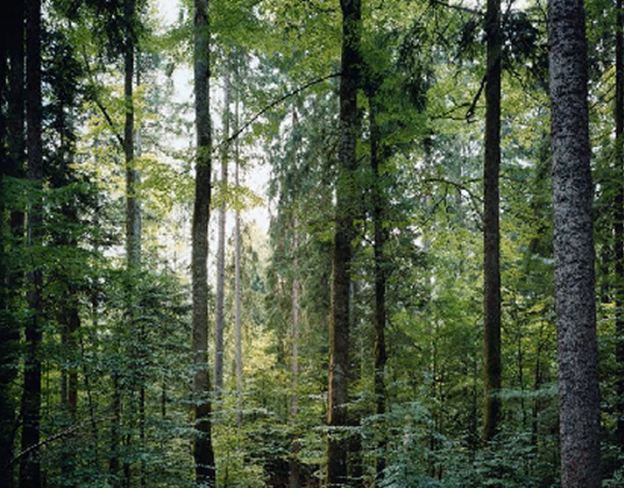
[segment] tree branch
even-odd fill
[[[213,152],[225,145],[229,145],[242,133],[264,114],[289,98],[298,94],[312,86],[336,77],[341,76],[342,72],[336,72],[325,76],[311,80],[293,90],[290,91],[268,104],[256,113],[229,137],[213,148]]]
[[[122,148],[124,147],[124,141],[120,134],[117,130],[113,121],[106,108],[100,100],[96,93],[97,84],[89,63],[88,57],[83,46],[82,54],[89,80],[91,87],[91,98],[98,108],[104,117],[112,133]]]

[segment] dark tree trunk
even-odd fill
[[[357,111],[357,98],[361,11],[361,0],[341,0],[342,16],[342,48],[340,94],[340,137],[338,179],[336,185],[336,214],[333,259],[332,311],[329,328],[330,357],[329,362],[328,397],[328,413],[327,422],[330,429],[327,440],[327,461],[326,486],[331,487],[343,486],[347,484],[347,463],[348,439],[340,429],[348,425],[347,405],[348,397],[349,350],[349,300],[352,250],[351,241],[354,236],[354,217],[356,201],[354,174],[356,169]]]
[[[125,114],[123,146],[125,159],[126,173],[126,247],[128,269],[134,269],[139,265],[141,249],[141,226],[139,202],[137,197],[138,173],[136,169],[134,139],[135,133],[133,91],[133,87],[135,67],[135,60],[134,23],[136,12],[135,0],[125,0],[124,7],[124,14],[126,25],[124,53],[124,88]]]
[[[370,93],[369,99],[370,144],[371,158],[371,168],[373,176],[373,207],[375,298],[375,354],[374,389],[376,401],[376,414],[381,417],[385,414],[386,407],[385,380],[385,368],[387,359],[385,341],[386,311],[386,270],[384,252],[384,248],[386,237],[383,220],[384,205],[382,178],[380,174],[380,155],[379,151],[380,135],[376,117],[377,111],[375,93]],[[385,466],[385,438],[383,434],[377,447],[379,453],[376,464],[376,477],[377,483],[382,483]]]
[[[216,297],[215,316],[216,320],[215,337],[215,391],[219,396],[223,387],[224,329],[224,304],[225,264],[225,238],[226,216],[226,201],[225,197],[228,180],[228,144],[223,143],[221,154],[221,190],[222,200],[219,207],[218,226],[217,271]],[[224,100],[223,127],[223,142],[227,141],[230,131],[230,76],[228,71],[225,75]]]
[[[193,384],[194,402],[195,436],[193,450],[197,485],[213,488],[217,485],[211,434],[211,410],[208,359],[208,286],[207,282],[208,228],[210,212],[211,188],[211,130],[209,84],[210,72],[210,42],[208,8],[208,0],[194,0],[194,81],[197,148],[196,157],[195,196],[192,225],[192,344],[194,375]]]
[[[615,112],[616,141],[614,181],[617,186],[615,193],[614,210],[614,230],[615,286],[615,323],[617,343],[616,348],[616,360],[618,371],[616,387],[617,398],[617,405],[616,412],[617,416],[616,435],[618,446],[624,450],[624,139],[624,37],[623,33],[624,23],[624,14],[622,10],[622,0],[617,0],[616,5],[616,89]]]
[[[554,216],[554,239],[556,302],[558,337],[560,416],[561,485],[567,488],[592,488],[600,486],[599,400],[595,305],[594,249],[592,230],[592,202],[593,194],[590,164],[587,94],[588,73],[584,7],[582,0],[549,0],[550,90],[552,109],[553,190]]]
[[[23,423],[21,441],[21,451],[40,443],[41,368],[40,347],[42,336],[42,271],[36,262],[28,274],[28,301],[30,316],[26,321],[25,334],[27,348],[24,366],[24,378],[21,414]],[[31,0],[26,3],[26,16],[27,96],[26,100],[27,120],[28,177],[38,191],[42,187],[43,163],[42,156],[42,99],[41,76],[41,0]],[[42,207],[41,194],[37,192],[31,199],[28,223],[28,244],[31,249],[42,244]],[[40,464],[36,452],[23,457],[20,463],[20,488],[40,488],[41,484]]]
[[[2,170],[2,176],[21,177],[23,172],[25,136],[24,111],[25,107],[24,98],[24,3],[20,1],[13,1],[6,7],[8,20],[1,60],[3,71],[1,79],[2,103],[7,102],[7,115],[2,117],[2,142],[6,139],[6,153],[0,156],[7,163]],[[11,459],[13,455],[16,423],[16,403],[10,391],[10,387],[16,379],[18,370],[18,358],[19,324],[11,310],[21,284],[19,274],[11,270],[3,249],[1,283],[3,288],[0,324],[0,377],[0,459]],[[23,237],[24,216],[22,212],[11,211],[9,225],[12,238],[17,241]],[[5,480],[7,488],[13,487],[13,466],[0,461],[0,479]],[[8,79],[8,88],[5,84],[5,75]]]
[[[484,324],[485,413],[483,437],[486,442],[490,441],[497,432],[501,413],[501,404],[498,392],[501,387],[501,303],[499,258],[500,253],[499,214],[499,173],[501,156],[500,147],[501,58],[500,5],[500,0],[488,0],[486,18],[487,48],[487,70],[485,91],[486,101],[484,173],[484,208],[483,221],[484,243]]]

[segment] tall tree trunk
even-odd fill
[[[299,346],[300,324],[300,284],[298,276],[299,271],[297,258],[298,250],[298,239],[297,218],[293,217],[293,244],[292,248],[293,258],[293,274],[291,296],[291,311],[292,315],[291,332],[291,390],[289,414],[291,426],[295,427],[299,409],[298,385],[299,381]],[[289,459],[289,488],[299,488],[301,484],[300,477],[300,466],[298,458],[300,447],[296,434],[295,433],[291,445],[291,455]],[[296,115],[293,115],[293,119],[296,119]]]
[[[341,0],[342,19],[342,42],[340,94],[340,136],[338,176],[336,186],[336,213],[333,260],[332,312],[329,327],[329,343],[330,355],[329,362],[327,423],[329,428],[327,439],[327,470],[325,484],[328,488],[347,485],[347,463],[348,441],[340,430],[348,425],[347,405],[348,397],[349,341],[349,300],[352,250],[351,241],[354,236],[354,215],[357,198],[355,187],[354,174],[357,166],[356,155],[357,127],[357,98],[361,11],[361,0]]]
[[[240,205],[236,207],[235,222],[235,356],[236,378],[237,412],[237,421],[240,428],[242,422],[242,405],[243,383],[243,362],[242,353],[241,292],[241,224]],[[240,189],[240,160],[238,140],[235,143],[235,188]],[[235,130],[238,130],[239,120],[239,93],[237,88],[235,106]]]
[[[501,387],[501,302],[499,256],[500,252],[499,215],[499,172],[501,156],[500,151],[500,111],[501,89],[501,65],[500,0],[488,0],[486,16],[487,53],[485,141],[484,170],[484,208],[483,221],[484,243],[484,352],[485,386],[485,412],[483,437],[486,442],[490,441],[497,432],[500,418],[501,403],[498,393]]]
[[[624,14],[622,10],[622,0],[617,0],[616,5],[616,89],[615,112],[616,141],[614,181],[617,186],[614,204],[614,230],[615,286],[615,323],[617,344],[616,349],[616,361],[618,369],[616,392],[618,397],[616,412],[617,416],[616,435],[617,443],[620,448],[624,450],[624,33]]]
[[[124,53],[124,92],[125,114],[123,146],[125,159],[126,181],[126,253],[128,268],[133,270],[140,264],[141,242],[141,225],[139,201],[137,197],[138,175],[135,162],[135,147],[134,143],[135,131],[135,124],[133,94],[133,88],[135,69],[135,58],[134,25],[136,13],[136,7],[135,0],[124,0],[124,12],[126,27]]]
[[[224,97],[223,130],[223,141],[221,153],[221,190],[222,200],[219,207],[218,230],[217,269],[216,299],[215,314],[216,318],[215,339],[215,391],[219,396],[223,387],[224,336],[224,303],[225,263],[225,239],[226,217],[226,201],[228,173],[228,146],[227,142],[230,131],[230,72],[226,70],[225,78]]]
[[[291,392],[289,410],[289,419],[293,430],[290,449],[289,468],[289,488],[301,488],[301,474],[299,458],[300,446],[297,430],[297,419],[299,412],[299,397],[298,393],[299,377],[299,347],[300,325],[300,302],[301,284],[299,278],[299,235],[297,211],[296,206],[293,210],[292,225],[292,258],[293,270],[291,296],[291,312],[292,316],[291,325]],[[297,109],[293,106],[292,113],[292,130],[295,144],[299,143],[299,120]],[[299,148],[295,145],[293,163],[295,168],[299,163]]]
[[[549,0],[550,92],[552,108],[552,134],[555,274],[559,369],[561,484],[567,488],[592,488],[601,486],[599,430],[599,400],[595,304],[594,248],[592,230],[592,185],[588,123],[587,88],[588,76],[584,5],[582,0]]]
[[[195,432],[193,451],[197,486],[216,487],[216,474],[211,434],[211,409],[208,358],[208,285],[207,281],[208,229],[210,213],[211,187],[211,130],[209,85],[210,73],[210,40],[208,11],[209,5],[208,0],[194,0],[194,80],[196,128],[196,162],[195,195],[192,226],[192,342],[194,377],[193,381]]]
[[[7,37],[4,46],[7,50],[2,53],[2,65],[8,78],[8,90],[4,83],[4,75],[2,79],[2,101],[7,103],[7,114],[3,121],[7,153],[2,155],[7,161],[1,176],[22,177],[23,164],[25,156],[24,147],[25,136],[24,107],[24,2],[15,0],[9,3],[7,14],[10,20],[7,25],[10,29],[4,33]],[[1,282],[3,303],[0,309],[0,372],[0,459],[11,459],[13,455],[16,421],[16,404],[10,389],[17,376],[18,363],[19,324],[11,309],[20,286],[19,274],[11,270],[3,249]],[[22,238],[24,217],[22,212],[12,211],[10,217],[9,228],[12,238],[17,240]],[[13,487],[13,467],[5,462],[0,462],[0,479],[5,480],[7,488]]]
[[[42,245],[42,198],[41,194],[43,170],[42,147],[42,102],[41,67],[41,0],[33,0],[26,3],[26,16],[27,96],[26,100],[27,122],[28,177],[33,183],[36,194],[31,198],[28,222],[28,243],[31,250]],[[40,345],[42,338],[42,268],[35,262],[28,274],[28,304],[31,316],[26,320],[25,336],[27,347],[24,369],[24,379],[21,411],[22,421],[21,451],[39,443],[40,437],[41,371]],[[20,465],[20,488],[40,488],[41,483],[40,463],[36,452],[22,458]]]
[[[387,358],[386,354],[385,337],[386,313],[386,278],[384,256],[384,249],[386,234],[383,225],[384,202],[382,181],[379,169],[380,159],[379,149],[380,135],[376,117],[377,111],[375,93],[370,93],[369,99],[370,144],[371,158],[371,168],[373,176],[373,209],[374,243],[375,306],[375,358],[374,387],[376,402],[376,413],[381,419],[385,413],[386,396],[385,391],[385,367]],[[376,477],[377,483],[382,483],[385,466],[385,438],[382,432],[382,436],[377,447],[378,451],[376,466]]]

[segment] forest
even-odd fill
[[[472,488],[624,488],[624,0],[3,0],[0,39],[0,488]]]

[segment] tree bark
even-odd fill
[[[215,311],[216,320],[215,337],[215,391],[219,396],[223,388],[224,335],[224,297],[225,269],[225,238],[226,216],[226,200],[225,196],[227,187],[228,173],[228,144],[223,143],[221,153],[221,182],[222,200],[219,208],[218,231],[217,268],[216,302]],[[225,77],[224,98],[223,129],[223,141],[227,141],[230,131],[230,74],[226,71]]]
[[[616,412],[617,416],[616,433],[617,444],[620,448],[624,448],[624,33],[624,14],[622,10],[622,0],[616,0],[616,88],[615,111],[616,141],[614,178],[616,186],[614,205],[614,223],[613,227],[614,235],[615,281],[615,313],[616,345],[616,360],[618,371],[616,386],[617,402]]]
[[[595,301],[594,248],[592,229],[592,204],[593,192],[590,165],[587,94],[588,73],[583,0],[549,0],[550,90],[552,109],[552,134],[555,274],[559,370],[561,483],[566,488],[592,488],[601,486],[599,430],[599,389],[598,385]]]
[[[336,213],[333,260],[332,312],[329,327],[329,353],[328,404],[327,423],[329,429],[327,439],[327,470],[325,484],[327,488],[347,485],[347,462],[348,440],[341,429],[348,425],[347,405],[348,397],[349,343],[349,301],[352,249],[351,242],[354,236],[354,217],[357,198],[355,188],[354,174],[357,166],[356,155],[357,125],[357,98],[361,11],[361,0],[341,0],[342,19],[342,40],[340,98],[340,133],[338,177],[336,185]]]
[[[31,250],[42,244],[42,200],[41,195],[43,170],[42,147],[42,96],[41,73],[41,0],[33,0],[26,3],[26,44],[27,94],[26,103],[27,125],[28,177],[33,183],[36,193],[31,199],[28,222],[28,244]],[[41,371],[40,345],[42,338],[42,268],[35,262],[28,274],[28,306],[31,314],[26,321],[25,334],[27,348],[24,366],[24,377],[21,413],[23,421],[21,441],[21,450],[23,451],[39,443],[40,439]],[[20,460],[20,488],[41,488],[40,465],[36,451]]]
[[[485,414],[483,432],[484,441],[489,442],[497,433],[501,412],[501,404],[498,392],[501,387],[501,304],[500,279],[499,176],[501,155],[500,150],[500,111],[501,89],[501,53],[502,41],[500,29],[501,15],[500,0],[488,0],[486,16],[487,51],[487,68],[485,92],[486,97],[484,175],[484,205],[483,224],[484,246],[484,330]]]
[[[141,225],[139,201],[137,197],[138,173],[136,169],[134,140],[135,134],[135,119],[134,114],[133,91],[135,64],[134,24],[136,13],[136,7],[135,0],[124,0],[124,12],[126,27],[124,53],[124,92],[125,114],[123,146],[125,159],[126,181],[126,253],[128,268],[133,270],[140,264],[141,242]]]
[[[6,165],[2,171],[2,176],[18,177],[22,175],[25,156],[24,148],[25,136],[24,111],[24,3],[20,1],[11,1],[7,9],[9,31],[5,32],[6,41],[2,55],[2,65],[8,80],[8,88],[4,84],[4,75],[2,79],[2,101],[7,103],[7,113],[3,120],[3,135],[6,139],[6,153],[1,156],[6,159]],[[18,365],[19,324],[11,309],[21,284],[20,275],[11,269],[3,250],[1,284],[5,289],[1,291],[3,302],[0,312],[2,316],[0,326],[0,372],[0,448],[0,459],[12,459],[15,438],[16,404],[10,389],[17,376]],[[23,228],[24,216],[22,212],[11,211],[9,226],[12,237],[17,241],[23,237]],[[13,467],[7,463],[0,463],[0,479],[5,480],[7,488],[13,487]]]
[[[289,410],[289,418],[293,431],[293,437],[291,441],[289,464],[289,488],[300,488],[301,482],[300,464],[298,458],[300,447],[296,430],[297,418],[299,410],[299,398],[298,394],[299,376],[299,346],[300,324],[300,288],[298,259],[299,245],[297,210],[293,208],[292,233],[292,256],[293,270],[291,296],[291,312],[292,316],[291,329],[291,390]],[[292,113],[292,123],[293,133],[297,132],[299,123],[297,111],[294,107]],[[298,147],[294,149],[294,165],[298,165]]]
[[[216,487],[216,474],[211,433],[211,408],[208,360],[208,287],[207,278],[208,236],[208,228],[210,213],[211,189],[211,131],[209,82],[210,78],[209,0],[194,0],[194,91],[195,95],[196,155],[195,195],[192,224],[192,342],[194,376],[193,382],[195,431],[193,450],[197,486]]]
[[[374,389],[376,401],[376,414],[381,418],[385,413],[386,400],[385,395],[385,367],[387,359],[385,341],[386,309],[386,281],[384,247],[386,238],[383,221],[384,204],[382,182],[379,168],[380,160],[379,148],[380,136],[379,127],[377,123],[376,93],[370,93],[369,99],[370,144],[371,158],[371,167],[373,178],[373,209],[374,243],[375,307],[375,354]],[[377,447],[379,453],[376,462],[376,482],[380,484],[383,480],[385,465],[385,438],[383,434]]]
[[[242,404],[243,382],[242,334],[242,330],[241,315],[242,311],[241,294],[241,224],[240,205],[236,207],[235,222],[235,357],[236,379],[237,409],[237,420],[239,428],[242,424]],[[238,140],[235,143],[235,186],[239,191],[240,187],[240,162]],[[239,118],[239,110],[238,89],[237,87],[235,106],[235,127],[238,128]]]

